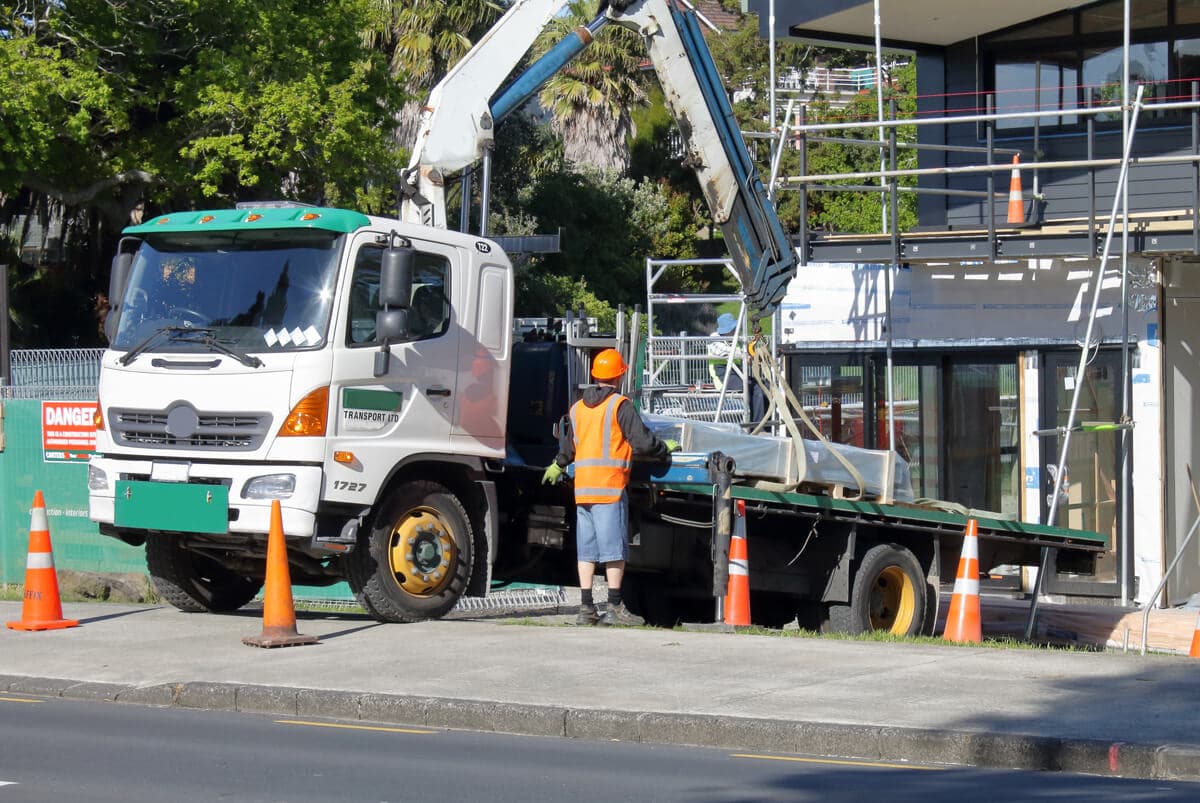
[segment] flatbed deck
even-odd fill
[[[743,485],[733,485],[731,491],[732,499],[745,501],[748,511],[872,525],[933,534],[962,535],[968,516],[923,506],[901,503],[885,504],[867,501],[855,501],[808,493],[768,491]],[[1091,552],[1104,552],[1109,548],[1108,538],[1099,533],[1003,519],[976,518],[979,537],[984,539],[1019,543],[1041,547],[1066,548]],[[696,495],[711,498],[714,486],[706,483],[651,480],[655,491],[666,496]]]

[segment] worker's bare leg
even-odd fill
[[[595,569],[595,563],[588,561],[579,561],[577,564],[578,569],[579,583],[581,590],[590,590],[592,587]]]
[[[625,561],[621,560],[619,561],[608,561],[605,565],[605,572],[608,588],[611,590],[620,590],[625,567]]]

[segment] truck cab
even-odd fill
[[[484,462],[504,458],[513,293],[512,265],[500,247],[482,238],[329,208],[266,204],[164,215],[125,230],[124,254],[114,262],[112,297],[117,301],[106,327],[112,341],[100,370],[97,455],[89,465],[90,515],[106,534],[145,545],[151,574],[163,597],[189,611],[240,608],[260,587],[271,503],[279,499],[295,581],[325,585],[348,575],[347,562],[359,563],[357,591],[380,570],[414,598],[424,613],[454,604],[473,572],[474,554],[486,561],[486,491],[479,487]],[[384,555],[355,555],[359,530],[370,511],[382,509],[397,520],[377,525],[405,533]],[[418,476],[425,491],[415,502],[396,503],[392,496]]]

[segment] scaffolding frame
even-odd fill
[[[769,191],[773,198],[778,189],[800,189],[801,228],[799,248],[800,266],[807,265],[811,246],[807,222],[808,192],[880,192],[884,234],[890,238],[890,263],[886,276],[903,262],[914,261],[905,256],[896,214],[899,192],[980,196],[979,192],[932,188],[900,188],[896,179],[907,176],[986,173],[987,258],[993,262],[1002,257],[996,222],[996,203],[995,172],[1011,170],[1011,165],[995,163],[995,156],[1013,151],[995,148],[995,128],[998,120],[1034,118],[1033,147],[1037,154],[1042,118],[1061,116],[1062,110],[995,113],[993,95],[988,93],[986,114],[948,115],[899,121],[893,101],[889,120],[884,118],[882,81],[876,80],[878,120],[850,123],[806,124],[806,107],[800,106],[794,128],[791,121],[791,103],[782,126],[776,125],[775,72],[774,56],[776,33],[774,0],[770,0],[769,20],[771,101],[770,128],[774,150]],[[1088,333],[1081,346],[1081,364],[1085,363],[1097,312],[1099,292],[1108,262],[1118,214],[1122,241],[1120,274],[1122,375],[1121,380],[1120,461],[1120,505],[1118,543],[1121,564],[1118,572],[1121,605],[1128,605],[1132,597],[1133,565],[1130,527],[1131,459],[1131,364],[1129,336],[1129,292],[1128,269],[1130,218],[1127,177],[1132,166],[1177,163],[1190,165],[1193,181],[1191,251],[1200,255],[1200,84],[1191,82],[1191,100],[1142,106],[1143,84],[1138,84],[1136,102],[1130,100],[1130,0],[1124,0],[1121,103],[1071,109],[1072,114],[1087,117],[1088,159],[1024,163],[1033,170],[1035,216],[1040,213],[1037,203],[1040,170],[1083,168],[1088,169],[1088,231],[1093,242],[1103,232],[1104,245],[1093,277],[1094,297],[1088,320]],[[1147,157],[1130,156],[1138,117],[1147,107],[1153,111],[1190,110],[1193,153]],[[807,173],[807,143],[829,141],[880,149],[880,170],[815,176]],[[987,145],[982,148],[897,143],[896,131],[900,126],[953,125],[972,122],[985,124]],[[901,147],[959,152],[973,150],[986,154],[986,164],[934,168],[898,169],[896,155]],[[1120,159],[1093,159],[1096,116],[1120,113],[1123,151]],[[1119,178],[1106,228],[1099,229],[1096,220],[1096,168],[1118,166]],[[792,139],[788,128],[793,127],[800,152],[800,175],[780,178],[777,173],[783,150]],[[885,292],[885,318],[887,322],[887,385],[890,427],[893,405],[891,300],[890,283]],[[1049,560],[1049,550],[1043,550],[1026,630],[1026,639],[1035,629],[1038,599]],[[1071,436],[1069,423],[1057,467],[1053,500],[1045,518],[1053,520]],[[828,136],[845,130],[878,128],[878,140],[855,140]],[[881,69],[881,14],[874,0],[875,69]],[[1078,413],[1079,393],[1075,390],[1068,415],[1073,424]],[[1034,103],[1040,107],[1040,72]],[[1146,605],[1162,604],[1158,593]],[[860,184],[826,184],[858,180]]]
[[[749,385],[750,381],[746,358],[748,319],[744,295],[734,293],[706,293],[664,292],[657,289],[668,271],[685,267],[719,267],[736,281],[737,277],[730,259],[665,260],[648,258],[645,263],[647,336],[646,341],[646,361],[642,389],[642,410],[688,418],[745,425],[750,423]],[[672,336],[661,331],[655,315],[664,305],[713,307],[723,303],[737,303],[736,327],[731,335],[719,338],[709,334],[680,333]],[[715,358],[710,356],[708,347],[718,338],[728,345],[728,354],[720,371],[720,383],[708,389],[708,366]],[[741,390],[730,394],[728,387],[733,377],[740,379]]]

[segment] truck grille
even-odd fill
[[[115,408],[109,411],[109,425],[115,442],[122,445],[156,448],[179,448],[201,450],[254,450],[260,446],[271,426],[272,418],[269,413],[208,413],[191,410],[190,405],[185,420],[194,423],[181,432],[176,426],[174,433],[168,423],[170,412],[179,410],[180,404],[168,411],[140,410]]]

